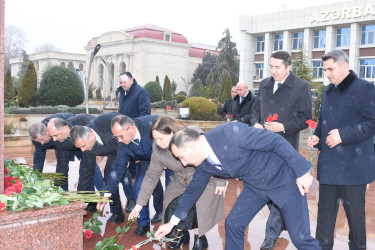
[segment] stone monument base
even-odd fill
[[[4,211],[0,213],[0,249],[75,249],[83,249],[83,216],[87,212],[83,209],[87,206],[82,202],[75,202],[68,205],[61,205],[39,209],[32,208],[17,212]]]

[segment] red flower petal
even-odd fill
[[[90,239],[92,236],[92,232],[89,228],[88,230],[85,230],[84,235],[86,239]]]
[[[278,117],[279,117],[277,113],[273,114],[273,117],[272,117],[274,121],[278,119]]]
[[[5,209],[5,205],[6,207],[5,203],[0,202],[0,212],[4,211]]]
[[[5,176],[9,174],[7,167],[4,167],[4,174]]]
[[[269,116],[269,118],[268,116],[266,120],[267,122],[268,123],[269,123],[273,121],[273,117]]]

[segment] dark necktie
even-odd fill
[[[282,85],[283,84],[279,82],[277,85],[278,85],[278,90]]]

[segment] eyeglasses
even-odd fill
[[[113,136],[113,138],[117,140],[122,139],[124,138],[127,133],[129,129],[129,127],[127,127],[126,132],[125,130],[124,134],[117,136]]]

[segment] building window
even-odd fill
[[[362,26],[362,35],[361,44],[375,44],[375,25],[366,25]]]
[[[82,71],[83,71],[83,64],[79,64],[79,70]]]
[[[304,34],[303,32],[296,32],[298,33],[294,33],[293,42],[293,49],[295,50],[302,49],[303,44],[303,40]]]
[[[317,78],[323,78],[323,62],[321,61],[313,61],[313,76]]]
[[[315,31],[314,36],[314,48],[324,48],[325,46],[326,31],[324,30],[317,30],[319,31]]]
[[[274,49],[275,51],[280,50],[284,49],[283,48],[283,34],[278,34],[274,36]]]
[[[374,79],[375,77],[375,59],[361,59],[360,62],[360,78],[370,78]]]
[[[257,52],[263,52],[264,50],[264,45],[265,47],[264,42],[264,36],[260,37],[257,37]]]
[[[167,33],[164,33],[164,40],[167,41],[171,41],[171,34]]]
[[[263,73],[264,63],[256,63],[255,66],[256,69],[254,79],[255,80],[263,79]]]
[[[337,41],[336,46],[339,47],[349,47],[350,45],[350,35],[351,29],[349,28],[341,28],[337,29]]]

